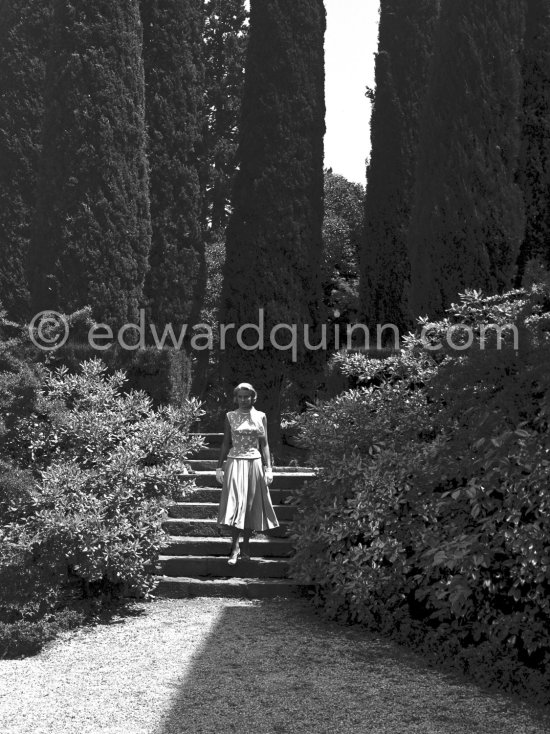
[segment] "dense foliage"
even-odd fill
[[[362,185],[348,181],[342,176],[334,173],[331,169],[327,169],[324,175],[323,259],[322,268],[322,282],[325,302],[335,321],[348,323],[356,320],[358,309],[359,260],[363,223],[364,189]]]
[[[6,313],[0,305],[0,446],[13,435],[18,421],[31,415],[36,409],[37,397],[43,377],[40,366],[33,361],[33,347],[22,339],[19,325],[6,319]],[[0,525],[10,517],[10,507],[24,506],[32,498],[32,477],[27,468],[19,467],[16,460],[11,460],[7,452],[2,451],[0,462]]]
[[[244,0],[205,0],[205,21],[204,44],[205,66],[205,85],[207,116],[203,142],[203,184],[204,188],[203,209],[203,227],[219,235],[224,232],[231,209],[231,193],[237,166],[237,154],[239,122],[244,82],[244,71],[248,31],[248,15]]]
[[[518,180],[524,196],[526,222],[525,233],[518,262],[517,285],[521,285],[528,262],[536,257],[548,267],[550,263],[550,128],[549,124],[550,104],[550,3],[546,0],[526,0],[526,25],[522,56],[523,95],[522,112],[522,133]]]
[[[413,317],[430,313],[432,318],[441,317],[448,306],[465,288],[479,288],[488,293],[498,293],[512,286],[524,230],[523,198],[517,180],[521,131],[519,121],[523,93],[519,51],[523,40],[524,2],[515,0],[496,6],[489,0],[443,0],[437,29],[430,80],[421,125],[414,203],[409,232],[411,267],[410,303]]]
[[[421,321],[417,332],[408,336],[400,354],[378,362],[359,355],[336,357],[342,371],[355,379],[358,386],[325,403],[314,405],[302,419],[303,437],[311,447],[313,462],[320,467],[318,478],[296,494],[299,508],[293,536],[297,552],[291,562],[295,578],[316,585],[316,599],[330,615],[361,622],[419,648],[441,660],[452,661],[481,681],[526,691],[548,702],[550,666],[550,507],[547,496],[550,459],[550,381],[547,366],[550,355],[550,288],[534,287],[531,291],[515,290],[501,296],[483,297],[475,291],[465,293],[440,322]],[[500,346],[496,326],[515,325],[502,329]]]
[[[78,596],[113,598],[122,595],[146,595],[154,585],[155,564],[165,537],[161,524],[167,502],[181,496],[191,484],[185,459],[201,442],[189,437],[189,426],[202,414],[196,401],[189,401],[180,408],[165,407],[153,410],[151,399],[142,392],[124,391],[125,374],[117,371],[108,378],[105,367],[98,359],[83,363],[80,373],[70,375],[65,366],[52,370],[36,363],[37,352],[17,325],[6,320],[0,313],[0,383],[3,389],[0,404],[0,493],[0,647],[4,650],[34,648],[50,636],[70,588]],[[79,619],[67,612],[64,626]]]
[[[45,78],[45,61],[48,49],[52,2],[44,0],[15,0],[1,5],[0,26],[0,293],[5,307],[13,319],[22,319],[28,315],[29,297],[26,268],[30,239],[30,231],[35,209],[35,187],[41,148],[41,127],[43,111],[43,90]]]
[[[54,308],[68,313],[90,304],[95,320],[114,325],[134,322],[142,302],[143,286],[150,245],[150,228],[147,161],[145,155],[145,107],[141,25],[138,0],[102,1],[84,4],[73,0],[55,0],[52,24],[52,41],[47,60],[42,131],[43,147],[37,189],[37,203],[30,250],[30,282],[33,312]]]
[[[365,323],[371,327],[376,324],[393,323],[402,331],[410,325],[406,295],[406,286],[410,276],[410,264],[407,246],[407,237],[411,213],[416,168],[420,115],[426,92],[429,64],[432,56],[434,35],[440,0],[382,0],[380,6],[379,42],[375,71],[376,86],[371,121],[372,152],[367,171],[367,193],[365,201],[365,227],[361,255],[361,312]]]
[[[236,153],[247,36],[247,15],[244,0],[215,1],[97,3],[84,9],[66,0],[2,3],[0,29],[0,170],[0,291],[10,317],[23,321],[45,307],[68,313],[90,304],[95,320],[116,323],[135,322],[141,306],[162,335],[166,324],[196,323],[205,293],[206,275],[204,244],[221,238],[230,209],[230,193],[237,164]]]
[[[207,425],[217,431],[223,423],[223,415],[225,411],[227,399],[224,391],[220,361],[220,349],[219,314],[223,276],[223,269],[225,258],[225,242],[220,236],[211,240],[206,249],[207,282],[201,311],[198,323],[204,324],[211,329],[212,339],[212,349],[202,349],[193,351],[193,362],[192,371],[193,375],[192,394],[205,402],[205,417],[201,424],[205,429]]]
[[[30,416],[16,419],[10,437],[4,440],[2,448],[16,460],[20,467],[32,471],[38,481],[31,512],[23,518],[17,516],[5,532],[35,554],[39,550],[46,554],[49,567],[64,575],[68,566],[86,582],[127,585],[132,592],[144,593],[152,587],[151,565],[164,537],[160,525],[164,498],[174,498],[181,490],[181,477],[187,473],[184,460],[198,441],[186,439],[186,431],[196,418],[197,404],[193,401],[179,409],[164,407],[153,411],[149,397],[139,392],[120,393],[125,377],[121,372],[105,377],[106,368],[98,359],[82,363],[81,375],[70,375],[64,366],[45,374],[35,412]]]
[[[152,241],[145,287],[150,322],[155,325],[160,337],[166,325],[172,323],[178,332],[183,324],[196,323],[204,290],[204,249],[201,230],[201,190],[199,177],[200,151],[206,115],[204,105],[203,0],[170,1],[144,0],[141,4],[144,39],[143,53],[146,85],[146,117],[148,136],[148,157],[150,168],[150,194]]]
[[[235,330],[227,333],[227,344],[223,355],[227,381],[231,384],[243,379],[254,382],[262,395],[262,404],[271,423],[270,434],[275,441],[280,431],[280,390],[284,376],[291,370],[292,353],[271,347],[269,334],[276,324],[316,324],[319,303],[323,207],[323,139],[325,128],[323,39],[325,28],[325,12],[322,0],[307,0],[297,3],[292,0],[252,0],[238,158],[239,166],[233,194],[233,212],[228,224],[221,315],[224,324],[258,324],[259,309],[265,309],[265,349],[244,350],[237,343]],[[243,335],[251,348],[257,341],[257,333],[249,331]],[[289,342],[289,332],[277,335],[280,344]]]

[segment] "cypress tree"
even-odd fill
[[[418,144],[419,111],[425,97],[428,73],[440,0],[381,0],[378,52],[376,56],[375,77],[376,86],[371,123],[371,156],[367,172],[367,189],[365,201],[365,224],[361,254],[360,300],[365,322],[371,328],[376,324],[393,323],[402,331],[408,326],[409,320],[404,290],[411,273],[407,247],[407,236],[410,220]]]
[[[214,231],[223,231],[226,226],[230,208],[231,191],[236,168],[236,155],[238,140],[238,128],[244,81],[244,70],[246,47],[248,38],[247,13],[244,0],[205,0],[206,19],[204,41],[206,69],[205,91],[208,114],[204,144],[205,181],[204,222]]]
[[[0,296],[11,319],[24,320],[29,316],[30,305],[26,269],[30,238],[30,229],[35,207],[36,179],[41,147],[41,127],[43,112],[43,91],[45,75],[45,58],[47,54],[51,16],[51,2],[47,0],[14,0],[1,4],[0,27]]]
[[[278,324],[295,325],[299,337],[305,324],[315,324],[318,318],[316,310],[320,301],[320,270],[322,255],[324,98],[324,65],[323,48],[325,12],[322,0],[252,0],[238,159],[240,166],[235,182],[233,201],[234,210],[228,224],[221,312],[221,321],[227,324],[258,323],[260,308],[265,310],[265,349],[246,351],[235,342],[235,330],[227,332],[227,346],[222,355],[226,378],[231,386],[242,379],[254,382],[261,395],[261,406],[268,412],[271,440],[276,447],[280,434],[280,391],[285,377],[297,372],[290,352],[277,349],[271,345],[271,329]],[[281,344],[291,341],[292,334],[282,329],[274,334],[274,340]],[[250,347],[258,341],[258,335],[250,331],[242,335]],[[311,354],[300,349],[301,365],[305,365]]]
[[[421,137],[414,210],[410,231],[411,283],[410,299],[413,316],[429,313],[431,317],[440,317],[461,291],[474,287],[488,293],[498,292],[512,285],[524,224],[522,195],[516,183],[520,134],[518,121],[521,105],[521,78],[519,53],[523,32],[523,1],[517,0],[496,4],[488,0],[443,0]]]
[[[199,177],[199,150],[205,112],[203,103],[204,87],[204,72],[202,35],[204,20],[202,0],[142,0],[141,9],[144,32],[144,56],[146,87],[146,115],[150,172],[150,189],[152,240],[146,284],[149,317],[161,335],[166,324],[195,323],[199,313],[205,278],[204,248],[201,233],[201,191]]]
[[[522,138],[518,182],[523,192],[526,218],[525,235],[519,255],[516,285],[520,285],[528,260],[536,258],[550,269],[550,0],[526,0],[526,18],[525,39],[522,62],[523,85]]]
[[[37,212],[31,246],[31,284],[35,311],[48,307],[71,313],[88,303],[94,319],[114,325],[136,320],[143,296],[143,286],[150,243],[150,227],[147,166],[145,152],[144,82],[142,56],[142,33],[138,0],[96,0],[86,3],[75,0],[55,0],[51,51],[48,60],[46,81],[42,163],[37,192]]]

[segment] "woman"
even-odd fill
[[[217,481],[223,485],[218,516],[218,524],[230,527],[232,538],[231,552],[228,563],[234,566],[239,558],[250,559],[250,536],[253,530],[260,531],[277,527],[279,524],[274,511],[268,488],[273,478],[267,432],[267,423],[265,414],[253,408],[258,394],[250,383],[240,383],[234,390],[234,401],[239,407],[226,414],[224,436],[216,473]],[[262,466],[262,456],[265,466],[265,478]],[[225,470],[222,468],[226,457]]]

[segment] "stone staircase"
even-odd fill
[[[182,501],[171,506],[163,526],[170,536],[160,560],[161,575],[155,593],[159,596],[174,598],[194,596],[224,596],[260,598],[294,595],[301,587],[288,577],[288,558],[292,552],[291,542],[288,537],[288,526],[296,509],[290,502],[292,490],[314,476],[312,469],[299,467],[274,467],[274,479],[269,491],[280,526],[264,533],[255,533],[250,542],[252,559],[239,561],[231,567],[227,563],[232,539],[216,524],[221,488],[216,482],[215,471],[223,434],[202,434],[208,444],[195,459],[187,461],[195,472],[196,488]]]

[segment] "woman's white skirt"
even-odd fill
[[[224,478],[218,515],[218,524],[244,529],[260,531],[278,527],[279,523],[274,511],[268,487],[265,481],[261,458],[251,459],[228,458],[225,465]]]

